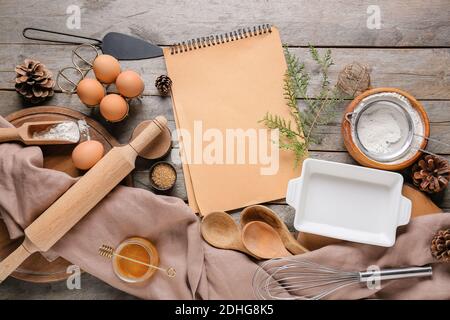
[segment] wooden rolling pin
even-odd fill
[[[23,243],[13,252],[0,263],[0,283],[5,279],[27,258],[34,252],[46,252],[61,238],[95,206],[117,185],[135,168],[135,161],[138,154],[164,130],[166,130],[167,121],[164,117],[158,116],[132,141],[126,145],[114,148],[108,153],[29,226],[25,230],[25,238]]]

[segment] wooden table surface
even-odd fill
[[[431,120],[431,137],[450,142],[450,2],[446,0],[351,1],[347,0],[327,1],[259,0],[245,1],[191,0],[185,4],[175,0],[163,1],[91,1],[71,0],[49,1],[1,0],[0,5],[0,115],[4,116],[25,106],[14,90],[14,66],[30,56],[40,60],[56,74],[58,69],[71,64],[71,45],[41,43],[22,38],[22,29],[30,26],[100,38],[110,30],[137,36],[156,44],[164,46],[199,36],[205,36],[268,22],[279,27],[283,41],[307,66],[313,66],[306,49],[309,43],[320,48],[331,48],[335,63],[330,72],[331,80],[335,81],[338,73],[347,63],[357,61],[371,66],[372,86],[397,87],[409,92],[422,102]],[[160,97],[153,84],[157,76],[166,73],[163,57],[150,60],[121,62],[124,67],[136,70],[143,75],[146,87],[142,101],[132,103],[129,119],[121,123],[106,127],[121,143],[127,142],[135,126],[141,122],[161,114],[167,117],[171,128],[175,128],[170,99]],[[65,282],[50,284],[32,284],[9,278],[0,287],[0,299],[126,299],[131,297],[88,275],[82,275],[82,290],[68,290]],[[310,157],[349,163],[354,163],[345,150],[340,133],[341,113],[329,125],[318,128],[323,138],[321,144],[312,146]],[[47,105],[66,106],[90,115],[90,111],[80,102],[77,96],[57,92]],[[176,143],[169,158],[177,165],[180,179],[172,195],[187,199]],[[71,5],[77,5],[81,11],[80,30],[70,30],[65,26],[69,16],[66,12]],[[136,187],[148,189],[148,170],[150,163],[140,165],[134,174]],[[293,212],[285,204],[270,204],[292,228]],[[450,158],[450,148],[431,143],[428,150]],[[370,28],[372,20],[379,8],[381,24],[379,29]],[[448,192],[440,204],[447,212],[450,208],[450,196]],[[317,81],[313,81],[313,90],[317,89]]]

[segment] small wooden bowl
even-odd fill
[[[150,160],[154,160],[159,159],[165,157],[169,153],[171,149],[172,144],[171,131],[167,128],[152,142],[141,152],[139,154],[140,157]],[[153,120],[147,120],[140,123],[134,130],[132,134],[131,141],[143,131]]]
[[[342,122],[341,130],[345,146],[350,155],[352,156],[355,161],[364,166],[379,169],[393,171],[398,171],[406,168],[410,166],[418,160],[422,154],[422,152],[418,150],[413,157],[403,162],[394,164],[377,162],[367,157],[358,147],[353,140],[351,129],[351,123],[345,119],[345,115],[354,111],[360,102],[365,98],[371,95],[384,92],[392,92],[397,93],[407,98],[411,104],[418,112],[422,119],[424,130],[424,137],[428,138],[430,134],[430,126],[428,117],[421,103],[408,93],[396,88],[382,87],[380,88],[370,89],[357,96],[346,108]],[[425,149],[427,144],[427,139],[424,139],[419,149]]]
[[[167,161],[159,161],[152,165],[149,171],[149,175],[151,187],[156,190],[162,193],[164,193],[168,192],[175,186],[177,178],[177,172],[175,166],[171,163]],[[162,188],[160,187],[153,181],[152,176],[154,169],[159,165],[166,165],[172,168],[174,172],[175,176],[175,178],[174,183],[170,186],[166,188]]]

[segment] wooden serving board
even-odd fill
[[[6,119],[17,127],[26,122],[57,120],[79,120],[84,119],[89,126],[90,139],[99,141],[104,145],[105,153],[119,144],[115,138],[109,134],[107,130],[100,124],[96,121],[77,111],[62,107],[46,106],[44,107],[36,107],[24,109],[13,113],[7,116]],[[47,261],[40,253],[33,253],[12,275],[13,277],[22,280],[37,283],[45,283],[63,280],[68,278],[67,268],[71,263],[61,258],[56,259],[52,262]],[[76,145],[63,145],[41,146],[44,157],[44,167],[64,172],[73,177],[81,176],[84,173],[74,167],[71,158],[71,154]],[[0,260],[8,255],[22,243],[23,239],[11,240],[3,222],[0,218]],[[132,187],[132,178],[130,175],[121,183]]]

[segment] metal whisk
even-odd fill
[[[258,299],[267,300],[319,300],[330,295],[335,292],[349,286],[357,284],[368,284],[377,281],[415,277],[426,277],[432,275],[432,267],[412,267],[380,270],[356,271],[344,271],[322,265],[302,259],[283,258],[269,260],[260,266],[253,277],[253,289],[255,294]]]

